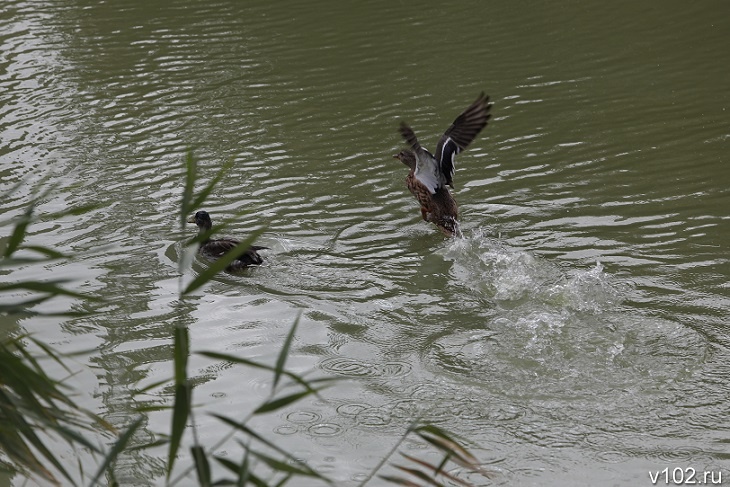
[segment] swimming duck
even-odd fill
[[[199,252],[203,255],[209,258],[216,259],[221,257],[235,247],[241,242],[237,240],[227,238],[213,239],[208,238],[200,242]],[[268,247],[258,246],[252,246],[247,249],[227,267],[227,270],[239,270],[247,267],[251,265],[259,265],[263,263],[262,257],[258,254],[258,250],[268,249]],[[195,223],[199,229],[199,233],[203,234],[210,231],[212,227],[212,222],[209,214],[205,211],[198,211],[187,223]]]
[[[461,236],[458,221],[458,209],[457,204],[447,186],[453,187],[453,177],[455,169],[455,156],[467,147],[487,124],[491,116],[490,111],[489,97],[482,92],[476,100],[456,118],[440,139],[436,147],[436,155],[432,154],[421,146],[412,128],[404,122],[401,122],[399,131],[411,148],[393,155],[411,169],[406,179],[407,187],[421,205],[421,215],[425,221],[434,223],[446,236]]]

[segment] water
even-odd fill
[[[43,177],[59,187],[38,206],[40,216],[90,202],[99,206],[85,215],[43,219],[31,228],[28,242],[86,256],[78,261],[13,270],[3,280],[73,277],[72,288],[104,297],[108,303],[91,319],[2,319],[4,333],[31,332],[64,352],[83,351],[72,384],[84,392],[78,401],[122,428],[142,405],[169,403],[169,389],[136,396],[134,389],[171,377],[171,329],[179,322],[189,325],[194,351],[215,350],[273,363],[295,316],[303,312],[289,365],[296,372],[344,379],[317,398],[257,420],[257,429],[342,485],[356,485],[417,415],[470,439],[479,458],[498,474],[491,480],[465,475],[479,485],[618,485],[647,483],[650,471],[676,467],[727,472],[730,276],[728,137],[727,17],[724,5],[614,3],[587,7],[581,2],[524,6],[468,1],[455,6],[377,2],[353,6],[316,4],[289,7],[261,2],[85,2],[55,1],[6,1],[0,11],[0,171],[3,191],[25,178],[20,190],[2,200],[0,221],[20,215]],[[406,119],[431,150],[447,125],[483,90],[492,96],[494,119],[472,146],[458,158],[455,182],[465,240],[447,240],[423,221],[404,183],[405,167],[390,157],[402,147],[395,128]],[[241,275],[222,275],[182,304],[178,291],[207,265],[199,258],[181,277],[182,241],[196,230],[178,228],[185,151],[190,147],[200,162],[201,186],[231,157],[236,164],[205,205],[216,223],[233,218],[227,234],[241,237],[262,228],[268,265]],[[193,353],[189,367],[203,411],[243,415],[267,397],[269,374],[219,364]],[[117,465],[120,482],[162,484],[162,450],[128,455]],[[203,412],[197,415],[203,441],[213,442],[228,430]],[[168,428],[169,417],[152,414],[139,441]],[[88,305],[60,297],[42,308],[50,312]]]

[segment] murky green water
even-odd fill
[[[649,472],[673,466],[726,472],[730,455],[730,330],[729,189],[730,23],[726,4],[541,3],[462,2],[456,5],[367,2],[351,5],[316,2],[289,6],[268,2],[6,0],[0,9],[0,190],[27,178],[25,188],[2,201],[0,220],[18,216],[30,200],[32,184],[47,176],[60,190],[39,207],[40,214],[75,205],[98,203],[93,213],[33,225],[29,242],[86,254],[105,244],[110,246],[78,262],[20,269],[1,278],[71,277],[76,289],[101,295],[110,302],[94,319],[2,321],[6,333],[31,332],[63,351],[93,350],[81,357],[75,384],[90,395],[79,400],[122,428],[140,405],[170,401],[166,393],[135,397],[133,389],[170,377],[171,329],[179,320],[189,325],[195,351],[215,350],[273,362],[299,310],[304,312],[289,365],[296,371],[347,379],[324,392],[325,402],[310,400],[258,422],[258,429],[342,485],[355,485],[418,415],[474,441],[479,457],[499,474],[491,483],[508,485],[649,485]],[[182,307],[177,301],[180,281],[189,282],[207,263],[198,260],[182,279],[177,271],[184,235],[177,223],[186,148],[195,148],[204,183],[231,157],[236,165],[204,208],[220,221],[247,210],[228,230],[235,237],[265,227],[260,243],[269,246],[267,265],[241,276],[222,275]],[[391,157],[402,145],[395,128],[405,118],[430,149],[455,116],[484,89],[494,100],[494,119],[469,150],[459,156],[455,182],[465,240],[446,240],[422,219],[404,184],[405,168]],[[209,412],[248,411],[267,396],[269,375],[227,366],[192,356],[196,400]],[[119,464],[119,480],[126,484],[162,483],[162,451],[125,457]],[[197,415],[204,441],[218,438],[226,429],[204,414]],[[152,416],[146,431],[167,431],[168,417]],[[75,304],[57,299],[54,310]]]

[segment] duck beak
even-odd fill
[[[196,223],[195,218],[196,217],[190,217],[187,221],[187,223]]]
[[[400,159],[399,154],[396,154],[392,156],[394,159]]]

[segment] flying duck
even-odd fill
[[[399,132],[411,148],[403,150],[394,156],[411,169],[406,179],[407,187],[420,203],[422,217],[425,221],[434,223],[446,236],[461,236],[458,221],[458,209],[457,204],[447,186],[453,187],[453,177],[455,169],[455,156],[467,147],[487,124],[491,116],[489,98],[482,92],[478,98],[456,118],[440,139],[436,147],[436,154],[432,154],[421,146],[412,128],[403,121],[400,125]]]

